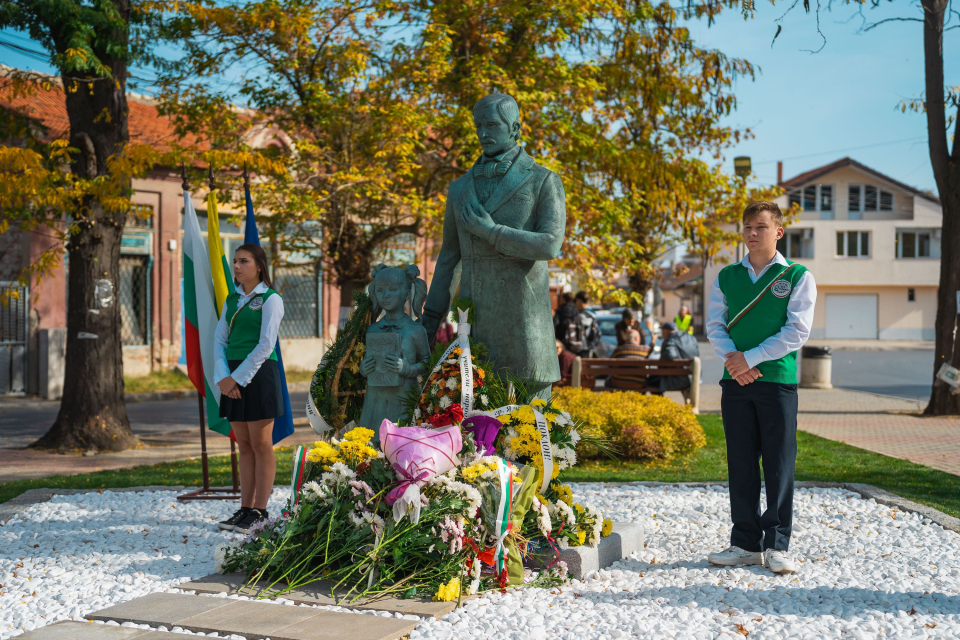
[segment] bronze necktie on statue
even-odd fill
[[[474,178],[491,178],[505,175],[507,171],[513,163],[512,161],[490,161],[483,164],[476,164],[473,168],[473,174]]]

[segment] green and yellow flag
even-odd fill
[[[218,319],[224,306],[227,296],[234,291],[233,278],[229,276],[232,272],[223,249],[223,245],[219,231],[219,218],[217,208],[217,191],[213,188],[207,196],[207,235],[210,265],[216,299],[216,311]]]

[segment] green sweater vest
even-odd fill
[[[227,360],[244,360],[259,343],[262,325],[262,306],[271,295],[279,295],[274,289],[268,289],[265,293],[254,295],[238,312],[237,308],[240,295],[236,292],[230,293],[226,301],[226,321],[230,327],[226,353]],[[268,359],[277,360],[276,347]]]
[[[807,269],[801,265],[797,265],[784,278],[790,285],[789,289],[782,285],[776,285],[765,293],[758,303],[729,329],[729,334],[738,351],[745,352],[758,346],[766,339],[778,333],[786,325],[788,305],[791,293]],[[780,265],[772,265],[755,284],[751,281],[748,269],[739,263],[726,266],[718,276],[719,286],[725,297],[728,308],[728,322],[753,301],[760,292],[787,268]],[[796,366],[796,351],[781,358],[761,363],[757,366],[762,375],[757,381],[797,385]],[[724,369],[723,380],[732,378]]]

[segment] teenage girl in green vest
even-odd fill
[[[220,524],[220,528],[245,533],[253,525],[268,518],[267,503],[273,488],[276,466],[272,434],[274,419],[283,415],[284,411],[276,349],[278,331],[284,312],[282,298],[271,286],[264,249],[257,245],[244,243],[235,251],[234,261],[235,291],[228,295],[215,333],[215,366],[214,379],[221,391],[220,416],[230,421],[239,449],[239,466],[241,493],[241,506],[233,516]]]
[[[816,286],[812,275],[801,265],[787,261],[776,249],[777,241],[783,236],[782,213],[777,203],[760,201],[751,204],[743,211],[743,239],[749,253],[742,261],[722,269],[712,289],[708,311],[707,336],[718,355],[726,362],[722,381],[721,409],[727,448],[729,488],[733,526],[729,548],[707,555],[710,562],[717,565],[762,564],[777,574],[796,571],[796,563],[788,553],[792,527],[798,397],[797,393],[796,352],[810,335],[816,299]],[[767,498],[767,509],[760,513],[761,457]]]

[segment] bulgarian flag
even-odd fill
[[[282,401],[284,408],[284,415],[274,420],[273,433],[273,443],[277,444],[282,439],[294,433],[294,426],[291,405],[282,357],[279,336],[275,347],[278,362],[282,395]],[[245,181],[245,191],[246,211],[244,243],[260,246],[259,234],[256,226],[252,200],[249,188]],[[296,490],[294,496],[299,495]]]
[[[199,222],[188,191],[184,191],[184,263],[183,267],[186,355],[189,377],[201,396],[206,398],[207,423],[209,428],[223,435],[231,435],[231,426],[227,420],[219,417],[220,389],[213,381],[214,369],[214,339],[220,308],[217,303],[210,263],[200,230]]]

